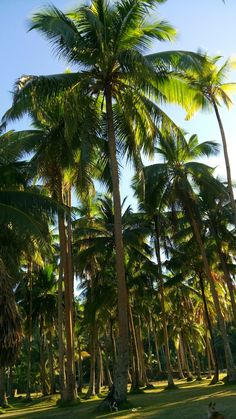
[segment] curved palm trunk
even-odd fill
[[[232,308],[233,317],[235,328],[236,326],[236,309],[235,292],[231,276],[230,275],[227,264],[226,257],[223,251],[222,252],[222,247],[218,235],[216,226],[213,220],[211,220],[211,224],[215,238],[218,253],[220,260],[221,265],[224,275],[228,289]]]
[[[227,147],[227,143],[225,134],[223,126],[219,112],[217,105],[214,99],[212,99],[212,101],[215,113],[218,123],[221,135],[223,147],[225,163],[227,176],[228,190],[231,204],[234,214],[234,218],[235,228],[236,226],[236,204],[234,198],[233,188],[232,184],[231,171],[228,153]]]
[[[205,272],[210,284],[211,291],[216,311],[224,347],[228,378],[229,381],[236,381],[236,371],[233,360],[231,349],[230,347],[224,320],[221,310],[219,299],[215,286],[214,280],[212,276],[209,264],[207,258],[204,246],[199,229],[198,225],[196,221],[190,208],[188,208],[188,212],[190,219],[190,223],[192,227],[196,240],[198,244]]]
[[[124,256],[122,230],[121,207],[119,183],[118,165],[116,155],[116,146],[115,133],[113,121],[112,98],[111,85],[107,84],[105,91],[106,104],[107,124],[108,140],[110,164],[113,190],[114,214],[114,230],[115,246],[116,268],[118,287],[118,318],[119,332],[118,355],[117,359],[116,372],[114,377],[115,397],[119,402],[124,402],[127,397],[127,387],[128,369],[129,357],[128,346],[129,342],[128,331],[128,301],[125,275]]]
[[[203,278],[201,273],[199,273],[200,286],[201,290],[204,307],[206,322],[207,320],[207,326],[210,334],[213,350],[214,366],[215,370],[213,379],[212,380],[211,384],[216,384],[219,380],[219,368],[217,355],[215,346],[213,333],[212,326],[208,309],[205,293]],[[209,341],[207,337],[207,341],[209,344]],[[209,345],[208,346],[208,350],[210,350]]]
[[[174,384],[170,358],[169,341],[167,326],[165,306],[165,302],[164,287],[162,271],[161,258],[160,249],[159,234],[159,230],[158,221],[159,220],[155,219],[155,235],[156,233],[155,247],[157,260],[158,278],[160,294],[161,302],[162,319],[163,329],[163,333],[165,352],[166,364],[167,368],[168,382],[168,386],[172,387]]]

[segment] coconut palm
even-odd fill
[[[218,148],[216,144],[211,142],[206,142],[199,144],[196,136],[192,136],[188,141],[181,135],[176,136],[168,133],[160,136],[157,151],[161,155],[165,162],[152,165],[145,168],[144,173],[146,181],[146,194],[152,195],[161,194],[161,204],[167,204],[176,203],[183,209],[190,224],[194,236],[198,245],[204,270],[210,285],[219,323],[221,334],[224,344],[225,356],[229,381],[234,381],[236,377],[236,371],[233,360],[223,316],[221,309],[218,295],[216,290],[215,283],[208,260],[202,233],[202,221],[199,209],[196,191],[200,189],[207,190],[209,192],[218,190],[221,196],[224,189],[223,185],[212,176],[212,169],[204,164],[193,161],[192,160],[202,155],[209,155],[217,151]]]
[[[65,14],[53,6],[34,14],[29,29],[36,29],[52,42],[59,56],[63,56],[69,63],[79,67],[78,73],[42,77],[23,76],[19,81],[13,106],[19,115],[30,95],[39,94],[44,101],[45,97],[64,89],[82,90],[88,96],[99,97],[101,105],[105,104],[105,132],[108,143],[113,192],[115,215],[116,265],[118,285],[119,327],[119,353],[115,383],[115,399],[122,401],[126,399],[128,362],[128,336],[127,293],[125,279],[124,258],[121,219],[121,206],[119,189],[118,150],[130,152],[136,156],[136,163],[139,162],[136,151],[137,147],[152,150],[152,143],[146,140],[151,139],[156,130],[154,121],[170,123],[170,121],[157,104],[149,98],[154,95],[158,100],[171,100],[175,103],[189,97],[183,93],[186,91],[184,82],[177,73],[177,69],[184,71],[188,68],[199,64],[199,56],[181,51],[145,55],[152,40],[164,41],[173,39],[175,31],[168,23],[161,21],[149,24],[146,19],[154,6],[162,1],[125,0],[110,4],[105,0],[94,0],[89,6],[83,5]],[[125,144],[124,139],[128,140]]]
[[[232,208],[234,212],[234,223],[236,227],[236,204],[234,198],[230,164],[227,146],[227,142],[224,128],[219,109],[222,102],[229,109],[232,104],[232,101],[229,95],[235,92],[236,88],[236,83],[230,82],[226,82],[227,75],[235,66],[235,62],[228,60],[223,63],[221,66],[216,65],[221,58],[220,56],[216,56],[210,59],[207,65],[204,64],[198,68],[196,72],[187,72],[192,87],[196,89],[196,93],[187,117],[189,119],[193,113],[200,109],[204,109],[213,108],[219,126],[223,147],[229,195]]]

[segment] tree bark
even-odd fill
[[[179,343],[180,342],[178,342],[175,347],[176,349],[177,358],[178,368],[179,379],[183,379],[185,378],[183,372],[181,362],[180,354],[179,345],[180,347]]]
[[[133,372],[132,386],[131,387],[133,391],[137,391],[139,389],[140,377],[140,369],[138,353],[137,339],[136,338],[134,323],[133,319],[132,310],[129,303],[129,319],[132,345],[133,359],[134,359]]]
[[[53,348],[52,337],[52,333],[50,329],[48,332],[48,353],[49,367],[50,385],[50,394],[55,394],[55,382],[54,365]]]
[[[43,397],[49,394],[48,387],[46,370],[45,347],[45,340],[44,321],[43,316],[40,316],[40,368],[41,384]]]
[[[60,250],[61,258],[59,267],[58,288],[58,326],[57,330],[58,336],[58,340],[59,362],[59,381],[61,397],[64,401],[65,397],[65,368],[64,355],[65,351],[64,342],[64,337],[63,328],[64,320],[63,297],[63,269],[64,261],[62,261],[62,250]],[[62,225],[62,221],[63,220],[59,221],[60,214],[58,217],[58,226],[61,222]]]
[[[154,332],[154,342],[156,355],[156,359],[158,367],[160,374],[162,371],[162,367],[161,365],[159,351],[158,346],[157,335],[155,329]]]
[[[26,400],[31,400],[31,365],[32,345],[32,273],[31,264],[30,262],[28,266],[29,284],[29,303],[28,324],[28,344],[27,365],[27,379],[26,396]]]
[[[5,372],[4,367],[0,367],[0,406],[4,408],[6,408],[8,405],[7,397],[6,397],[5,380]]]
[[[214,371],[214,376],[212,380],[212,384],[213,384],[219,381],[219,371],[218,360],[215,346],[213,333],[212,326],[208,309],[205,293],[203,278],[201,273],[199,273],[200,286],[201,290],[204,307],[206,322],[207,320],[207,325],[211,338],[213,350],[214,363],[215,373]]]
[[[159,287],[161,303],[161,312],[163,328],[163,333],[165,352],[166,364],[167,368],[168,382],[168,386],[172,387],[174,384],[170,357],[169,342],[166,317],[165,304],[164,285],[162,271],[161,257],[160,248],[160,237],[159,232],[158,217],[156,217],[155,220],[155,235],[156,233],[155,247],[157,260],[158,278]]]
[[[209,264],[207,258],[204,246],[199,229],[198,225],[190,209],[188,207],[188,211],[190,218],[190,223],[192,227],[194,235],[198,244],[202,261],[206,275],[209,281],[218,320],[222,338],[223,340],[225,355],[226,364],[227,368],[228,380],[231,382],[236,380],[236,371],[233,360],[231,349],[230,347],[226,329],[224,319],[221,310],[218,295],[215,286],[214,280],[212,276]]]
[[[73,312],[71,284],[71,280],[68,262],[68,245],[67,241],[65,225],[64,220],[64,216],[60,214],[59,217],[59,228],[60,250],[60,256],[61,262],[63,266],[64,279],[65,299],[65,321],[66,343],[66,356],[67,360],[66,365],[66,387],[63,395],[63,399],[67,401],[74,401],[76,397],[75,386],[74,360],[73,333]]]
[[[231,276],[230,275],[227,264],[226,257],[225,253],[222,250],[222,248],[218,234],[217,227],[215,224],[214,220],[211,219],[211,224],[216,243],[218,253],[220,260],[221,265],[224,275],[225,280],[228,288],[230,298],[232,309],[234,324],[236,328],[236,309],[235,292]]]
[[[82,361],[81,348],[80,337],[78,337],[78,354],[79,358],[78,363],[79,376],[78,385],[78,392],[80,393],[82,392],[83,384],[83,366]]]
[[[107,123],[108,143],[113,192],[114,214],[114,228],[115,248],[116,268],[118,287],[118,321],[119,331],[118,354],[116,370],[114,378],[114,384],[115,390],[114,394],[115,398],[118,402],[122,402],[126,401],[127,395],[127,388],[128,370],[129,358],[128,347],[129,343],[128,330],[128,300],[125,274],[124,255],[122,231],[121,201],[120,198],[118,166],[116,155],[116,146],[115,131],[113,121],[112,98],[112,87],[109,81],[105,90]]]

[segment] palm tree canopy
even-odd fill
[[[223,103],[228,109],[232,105],[232,101],[229,95],[236,92],[236,83],[232,82],[226,82],[229,72],[235,68],[236,64],[235,60],[229,59],[224,62],[220,67],[217,62],[222,58],[219,55],[212,58],[206,55],[206,62],[200,67],[193,71],[191,70],[186,70],[187,77],[192,88],[196,90],[195,96],[191,106],[187,114],[186,119],[190,119],[193,114],[200,109],[210,108],[214,102],[217,106]]]

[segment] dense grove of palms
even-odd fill
[[[45,395],[60,391],[62,402],[74,401],[86,388],[86,397],[100,395],[102,386],[113,387],[118,405],[126,401],[128,391],[138,391],[156,379],[167,379],[169,387],[176,386],[178,378],[197,379],[214,376],[212,382],[219,381],[219,370],[226,370],[226,381],[236,381],[236,361],[235,242],[235,204],[225,134],[219,112],[221,101],[228,106],[232,102],[227,92],[235,84],[222,82],[227,65],[217,69],[217,57],[186,51],[161,51],[160,42],[175,39],[175,29],[167,22],[150,19],[150,14],[157,15],[159,0],[119,0],[115,2],[93,0],[90,5],[81,5],[65,14],[53,6],[38,11],[29,22],[29,30],[38,30],[50,42],[57,55],[64,58],[73,69],[62,74],[21,76],[15,86],[12,105],[2,118],[0,141],[0,218],[1,226],[0,265],[0,404],[7,404],[6,393],[25,392],[28,400],[36,390]],[[188,135],[162,110],[162,103],[183,106],[188,117],[207,104],[213,107],[220,127],[226,161],[227,182],[223,183],[214,175],[214,169],[200,160],[218,154],[220,146],[212,141],[200,142],[196,134]],[[121,200],[120,179],[124,174],[125,161],[132,163],[134,172],[131,188],[135,198],[136,211]],[[32,123],[28,131],[9,131],[7,125],[22,116],[29,114]],[[153,41],[158,44],[157,53],[148,53]],[[154,158],[153,165],[143,165],[143,159]]]

